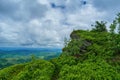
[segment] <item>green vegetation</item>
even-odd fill
[[[95,26],[96,27],[92,29],[92,31],[103,32],[107,32],[106,26],[106,22],[100,21],[102,22],[96,21],[96,24],[91,26]]]
[[[0,70],[0,80],[120,80],[120,39],[119,28],[116,27],[120,25],[119,23],[120,17],[120,16],[117,16],[117,17],[110,26],[110,31],[107,31],[105,22],[98,22],[98,20],[91,31],[79,30],[73,31],[70,36],[72,40],[68,41],[65,38],[65,46],[61,55],[57,58],[52,59],[48,61],[40,60],[35,59],[34,55],[32,58],[33,60],[31,62],[22,64],[16,65]],[[114,32],[117,31],[119,32]]]
[[[0,71],[0,79],[3,80],[50,80],[52,75],[54,71],[54,67],[55,68],[53,64],[49,62],[42,60],[35,60],[37,61],[33,61],[29,63],[16,65],[8,68],[6,68]]]
[[[42,59],[49,60],[53,58],[58,57],[60,54],[60,52],[40,52],[38,51],[33,54],[29,53],[29,50],[28,52],[26,51],[21,52],[23,51],[20,52],[14,51],[8,52],[0,51],[0,69],[2,69],[6,67],[8,67],[12,65],[24,63],[32,61],[30,60],[34,58],[38,59]]]

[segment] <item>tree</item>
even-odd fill
[[[118,13],[117,16],[116,20],[118,25],[118,32],[120,35],[120,13]]]
[[[117,27],[117,30],[119,35],[114,35],[116,34],[111,35],[111,40],[112,38],[111,43],[113,45],[115,45],[111,47],[113,48],[115,52],[113,53],[118,54],[120,53],[120,13],[118,13],[116,18],[115,19],[114,23],[110,26],[114,28]]]
[[[31,61],[35,61],[36,59],[36,57],[33,53],[31,56]]]
[[[112,33],[113,34],[115,29],[117,25],[117,23],[115,19],[112,24],[110,26],[110,33]]]
[[[106,26],[106,22],[102,21],[101,22],[97,21],[96,21],[95,25],[91,25],[93,26],[96,27],[92,29],[92,31],[103,32],[107,32]]]
[[[65,36],[64,41],[64,45],[66,48],[68,44],[68,40]]]

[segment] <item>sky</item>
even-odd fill
[[[119,6],[120,0],[6,0],[0,0],[0,47],[45,47],[60,48],[64,47],[64,41],[65,37],[69,39],[69,37],[70,33],[74,30],[81,29],[85,30],[92,29],[91,24],[94,24],[95,21],[106,21],[109,23],[108,24],[114,19],[116,15],[120,10],[120,4]]]

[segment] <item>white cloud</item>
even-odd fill
[[[21,20],[17,20],[13,18],[17,16],[12,17],[10,16],[12,15],[7,15],[9,16],[9,20],[6,19],[8,18],[5,14],[4,17],[5,18],[4,20],[0,20],[0,41],[2,41],[4,40],[8,42],[13,42],[10,44],[6,44],[8,46],[14,44],[18,46],[22,46],[43,47],[63,47],[64,36],[65,37],[69,37],[70,34],[73,29],[90,29],[90,24],[97,20],[101,20],[106,16],[106,12],[104,11],[100,11],[95,7],[90,3],[92,2],[87,2],[87,4],[86,5],[81,3],[82,0],[51,0],[53,1],[47,0],[34,0],[36,1],[30,0],[32,2],[27,2],[23,3],[25,1],[23,0],[23,2],[21,0],[22,9],[18,10],[17,9],[17,13],[20,13],[20,17],[22,17],[22,19]],[[53,3],[54,5],[54,7],[50,4]],[[28,4],[31,3],[34,2],[34,4]],[[0,44],[5,45],[2,43],[0,43]],[[16,14],[17,15],[18,18],[18,14]],[[1,12],[0,14],[2,14]],[[15,11],[16,13],[16,10]]]
[[[104,18],[102,17],[106,15],[106,13],[104,12],[100,12],[90,4],[86,6],[85,6],[81,9],[80,9],[73,14],[68,15],[68,23],[70,23],[74,25],[79,26],[79,28],[84,29],[90,29],[91,28],[90,24],[92,24],[97,20],[101,20]]]

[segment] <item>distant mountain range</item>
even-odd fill
[[[0,47],[0,51],[34,51],[47,52],[61,52],[63,51],[59,48],[32,48],[20,47]]]

